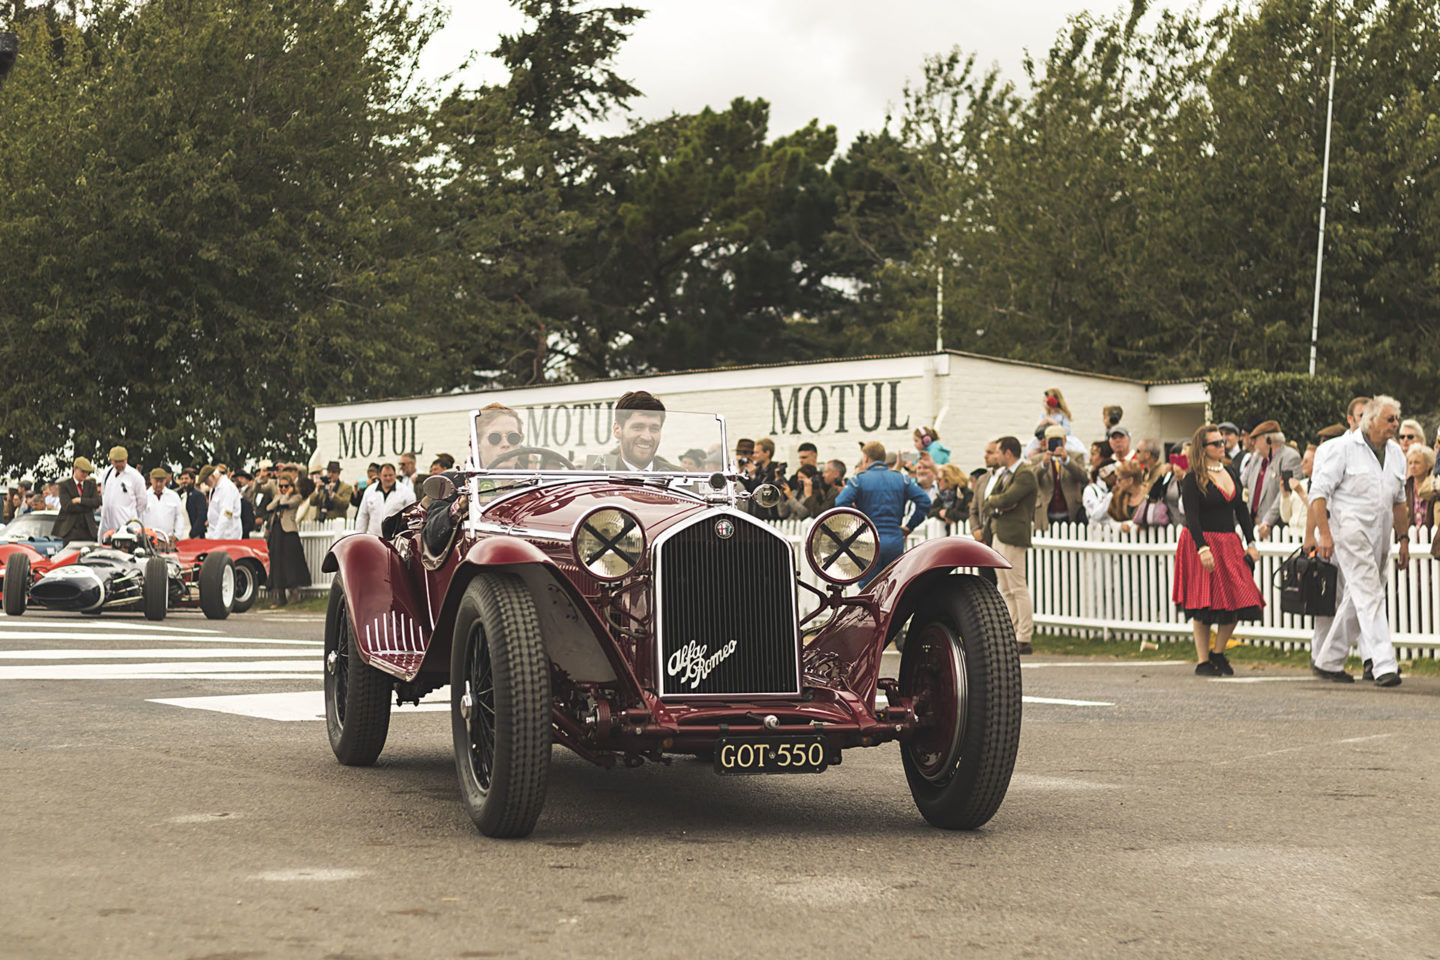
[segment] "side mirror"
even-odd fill
[[[422,493],[432,501],[447,500],[454,496],[456,492],[456,487],[450,478],[439,474],[429,475],[423,482],[421,487]]]
[[[778,486],[767,483],[759,486],[754,492],[754,501],[763,508],[773,508],[781,502],[782,496]]]

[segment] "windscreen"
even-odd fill
[[[684,474],[709,474],[728,466],[723,420],[715,414],[675,411],[615,410],[612,402],[482,409],[475,418],[472,435],[472,467],[493,473],[594,471],[605,472],[649,471]]]

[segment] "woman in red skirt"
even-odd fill
[[[1182,481],[1181,493],[1186,521],[1177,546],[1172,600],[1192,621],[1198,661],[1195,674],[1205,676],[1226,676],[1234,674],[1224,652],[1239,620],[1259,620],[1264,603],[1252,576],[1253,564],[1257,556],[1251,515],[1241,495],[1239,474],[1225,459],[1225,446],[1217,426],[1208,424],[1198,429],[1191,440],[1192,468]],[[1210,631],[1213,624],[1216,629],[1215,649],[1211,650]],[[1235,531],[1238,523],[1247,544],[1243,547]]]

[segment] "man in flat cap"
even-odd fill
[[[188,535],[189,521],[179,494],[167,487],[169,472],[163,467],[156,467],[150,471],[150,486],[151,500],[141,520],[145,526],[158,531],[175,540],[183,539]]]
[[[102,500],[100,523],[99,527],[101,535],[122,528],[129,520],[138,520],[143,516],[150,500],[148,488],[144,478],[128,461],[128,451],[122,446],[116,445],[109,452],[110,466],[103,471],[98,484]]]
[[[101,499],[93,474],[93,465],[86,457],[77,457],[73,464],[71,477],[63,480],[59,485],[60,508],[51,533],[68,544],[75,541],[98,541],[98,532],[95,511],[100,507]]]
[[[1259,423],[1250,433],[1254,446],[1241,477],[1246,499],[1254,521],[1256,539],[1267,539],[1280,517],[1280,492],[1290,478],[1301,474],[1301,455],[1287,444],[1277,422],[1272,419]]]

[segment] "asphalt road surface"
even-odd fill
[[[1188,664],[1026,659],[1022,749],[1008,797],[993,822],[975,833],[948,833],[926,826],[911,802],[895,746],[846,753],[844,764],[818,776],[721,778],[697,761],[605,772],[557,749],[546,809],[531,839],[495,842],[476,833],[459,803],[444,707],[397,710],[382,761],[371,770],[340,767],[330,754],[321,713],[320,616],[254,612],[219,623],[181,612],[156,625],[124,614],[90,618],[33,613],[0,620],[0,803],[6,826],[0,861],[0,958],[337,958],[633,956],[686,958],[771,956],[1030,957],[1440,957],[1440,678],[1409,678],[1396,690],[1327,684],[1289,670],[1246,671],[1230,682],[1198,679]]]

